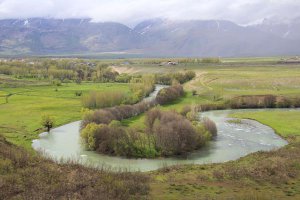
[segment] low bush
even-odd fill
[[[178,84],[167,88],[160,90],[156,98],[157,103],[161,104],[162,105],[166,104],[171,103],[171,102],[176,100],[184,95],[184,91],[182,86]]]
[[[42,115],[41,124],[45,129],[46,127],[47,132],[49,132],[51,128],[55,125],[55,121],[54,117],[47,114],[43,114],[45,115]]]
[[[221,59],[220,58],[216,58],[213,57],[209,58],[204,58],[200,61],[203,63],[221,63]]]
[[[196,74],[194,71],[188,71],[184,73],[179,73],[161,74],[157,74],[155,78],[156,79],[156,83],[161,84],[167,85],[171,85],[174,80],[180,83],[181,84],[185,83],[195,78]]]
[[[155,105],[156,105],[155,101],[150,101],[148,102],[142,102],[132,105],[125,105],[117,106],[110,108],[101,109],[93,111],[88,111],[84,113],[83,118],[81,124],[81,128],[83,128],[90,123],[103,124],[108,124],[112,121],[115,120],[119,120],[119,121],[133,117],[138,115],[146,111]]]
[[[216,125],[213,121],[208,118],[203,118],[205,119],[202,119],[204,127],[205,127],[205,129],[209,131],[213,137],[217,136],[217,129]]]
[[[82,91],[76,91],[75,94],[75,96],[82,96]]]
[[[130,82],[130,88],[132,92],[137,100],[137,101],[141,101],[144,98],[148,96],[149,96],[150,93],[154,91],[155,87],[155,77],[151,75],[145,75],[140,78],[132,78]]]
[[[114,91],[108,91],[102,92],[96,91],[92,91],[87,95],[83,96],[82,101],[82,103],[83,107],[91,109],[103,108],[107,107],[111,107],[126,102],[126,101],[128,94],[124,93],[126,92]]]

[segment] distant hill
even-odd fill
[[[288,23],[278,23],[266,20],[260,24],[248,26],[241,26],[229,21],[215,20],[205,20],[177,21],[158,19],[149,20],[142,22],[132,29],[120,23],[109,22],[101,23],[95,23],[88,19],[52,19],[34,18],[21,20],[13,19],[0,20],[0,54],[5,55],[16,55],[20,54],[37,55],[62,54],[71,54],[113,52],[138,53],[151,56],[200,56],[204,57],[209,56],[262,56],[293,55],[300,54],[300,20],[296,19]]]

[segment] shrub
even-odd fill
[[[126,93],[118,91],[107,91],[103,92],[93,91],[83,97],[82,100],[83,107],[91,109],[101,108],[110,107],[121,104],[122,102],[126,101],[127,95]]]
[[[82,96],[82,91],[76,91],[75,94],[75,96]]]
[[[149,133],[153,135],[155,142],[156,150],[165,156],[184,154],[193,150],[200,148],[204,144],[206,139],[210,139],[212,137],[207,136],[207,131],[203,125],[197,122],[193,123],[182,116],[175,112],[167,111],[169,112],[163,112],[156,108],[147,112],[146,115],[145,124]]]
[[[90,150],[95,150],[96,146],[95,141],[95,133],[97,129],[97,125],[95,123],[91,123],[87,125],[81,132],[81,137],[84,141],[84,145],[85,144],[87,149]]]
[[[62,82],[59,80],[53,80],[52,83],[53,85],[58,86],[62,86]]]
[[[294,103],[289,99],[285,97],[283,97],[279,99],[276,103],[276,107],[279,108],[287,108],[292,107],[292,103]]]
[[[150,93],[154,91],[155,87],[155,77],[151,75],[145,75],[140,78],[135,78],[131,79],[130,84],[131,82],[130,88],[132,92],[133,93],[134,93],[139,102],[140,100],[144,99],[142,98],[149,96]]]
[[[156,83],[161,84],[167,85],[171,85],[174,80],[178,81],[181,84],[185,83],[195,78],[196,74],[196,73],[192,71],[188,71],[184,73],[179,73],[162,74],[157,74],[155,78],[156,79]]]
[[[180,85],[173,85],[173,86],[160,90],[156,98],[157,103],[158,103],[162,105],[169,103],[175,100],[176,100],[184,95],[184,91],[182,86]]]
[[[47,131],[48,133],[53,126],[54,126],[55,122],[55,121],[54,117],[53,117],[49,115],[46,114],[42,116],[41,123],[42,126],[47,129]]]
[[[217,129],[216,125],[213,121],[208,118],[203,118],[205,119],[202,119],[205,129],[209,131],[214,138],[217,134]]]
[[[161,151],[162,155],[166,156],[183,154],[190,151],[196,149],[197,143],[196,144],[197,139],[197,135],[195,130],[189,121],[185,119],[179,115],[174,115],[174,113],[164,113],[159,121],[155,121],[153,128],[153,133],[155,137],[156,141],[156,148]]]
[[[204,58],[200,61],[203,63],[221,63],[221,62],[220,58],[215,58],[211,57],[213,58]]]
[[[127,74],[120,74],[122,75],[118,75],[115,80],[116,82],[123,83],[129,83],[132,78],[132,76]]]
[[[273,95],[266,95],[263,100],[263,106],[266,108],[272,108],[276,107],[276,97]]]
[[[87,112],[83,115],[83,119],[81,123],[81,128],[84,128],[87,124],[91,123],[102,124],[108,124],[112,121],[115,120],[119,120],[119,121],[133,117],[146,111],[152,107],[157,104],[153,101],[149,101],[151,102],[142,102],[132,105],[125,105],[117,106],[110,108],[101,109],[93,111],[89,111]]]
[[[184,116],[186,116],[188,112],[189,113],[191,110],[191,106],[184,106],[181,111],[180,114]]]
[[[193,90],[192,93],[193,96],[196,96],[197,95],[197,91],[195,90]]]

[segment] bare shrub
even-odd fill
[[[161,154],[167,156],[180,154],[184,154],[191,151],[199,148],[205,144],[205,140],[212,138],[206,136],[207,129],[197,122],[194,124],[186,118],[179,114],[171,111],[165,112],[160,111],[160,110],[156,108],[147,112],[145,122],[149,134],[153,134],[155,138],[155,144],[158,152],[161,152]]]
[[[272,108],[276,107],[276,96],[272,95],[266,95],[263,100],[264,107],[267,108]]]
[[[181,115],[186,116],[188,112],[189,113],[191,110],[191,106],[184,106],[180,112]]]
[[[204,125],[205,129],[209,131],[212,135],[214,138],[217,134],[217,128],[215,122],[209,119],[209,118],[205,118],[202,120]]]
[[[174,85],[168,88],[161,89],[157,96],[156,99],[157,103],[161,104],[162,105],[166,104],[178,99],[178,98],[183,96],[184,95],[184,91],[182,86],[180,85]]]

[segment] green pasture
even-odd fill
[[[42,133],[40,122],[42,114],[46,114],[54,116],[57,126],[81,119],[81,97],[75,95],[75,92],[82,91],[82,96],[90,91],[129,91],[129,85],[125,84],[109,83],[83,83],[79,85],[74,83],[70,83],[59,86],[50,85],[46,86],[28,86],[13,88],[1,88],[0,91],[0,116],[0,132],[10,141],[16,144],[24,146],[30,149],[32,139],[36,138],[41,131]],[[13,94],[8,99],[8,103],[6,103],[5,97],[3,97],[8,94]]]

